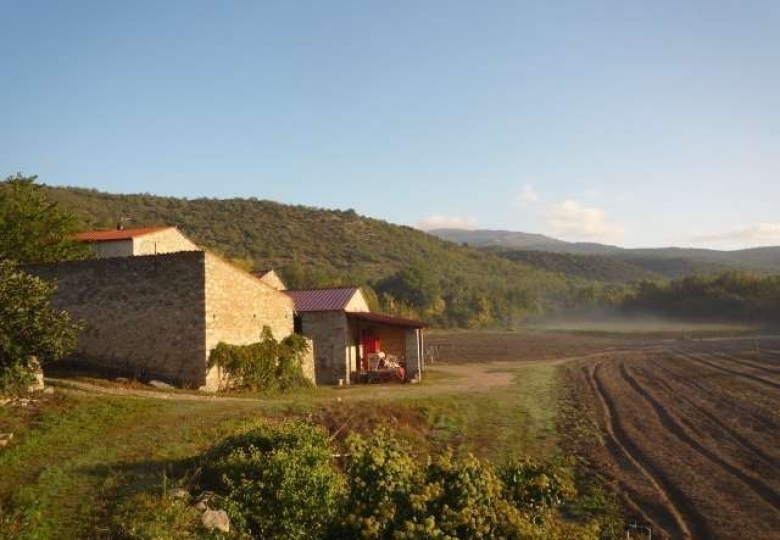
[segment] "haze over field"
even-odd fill
[[[152,5],[87,2],[48,3],[6,2],[1,9],[0,60],[7,83],[0,88],[0,175],[38,174],[44,183],[96,188],[104,191],[197,197],[255,197],[328,208],[354,209],[361,214],[427,229],[447,227],[532,231],[567,240],[645,247],[674,245],[733,249],[780,243],[776,201],[780,199],[779,106],[780,4],[773,0],[742,2],[620,2],[487,2],[300,3],[273,2],[229,4],[179,0]]]

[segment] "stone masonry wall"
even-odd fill
[[[149,255],[180,252],[183,251],[198,251],[202,249],[181,233],[178,229],[173,227],[133,238],[133,255]]]
[[[47,280],[56,280],[59,285],[52,302],[56,308],[70,312],[74,319],[85,321],[86,327],[80,337],[78,357],[90,363],[109,367],[137,375],[157,378],[196,387],[206,383],[205,312],[205,253],[193,251],[154,256],[99,259],[24,267],[26,271]]]
[[[285,294],[264,283],[255,277],[212,254],[205,253],[206,288],[205,309],[205,350],[210,351],[221,341],[237,345],[248,344],[259,341],[264,326],[270,327],[276,339],[280,340],[293,333],[293,316],[294,304],[291,298]],[[215,388],[221,375],[216,369],[209,372],[207,386]]]
[[[349,383],[349,371],[346,348],[347,344],[347,319],[343,312],[333,311],[325,312],[305,312],[300,314],[302,322],[302,334],[314,341],[314,359],[317,384],[337,384],[340,378]]]
[[[271,270],[259,277],[260,280],[270,286],[277,290],[283,291],[287,289],[286,285],[274,270]]]
[[[351,312],[369,312],[370,310],[366,300],[361,290],[359,289],[353,296],[344,308],[344,311]]]

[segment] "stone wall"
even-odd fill
[[[370,311],[369,307],[361,290],[359,289],[353,296],[344,308],[344,311],[351,312],[368,312]]]
[[[279,291],[284,291],[287,289],[286,285],[274,270],[270,270],[261,275],[258,275],[259,279],[263,282]]]
[[[289,297],[218,257],[202,251],[184,251],[169,254],[86,260],[58,264],[27,266],[25,270],[47,280],[56,280],[58,287],[53,299],[54,308],[66,311],[87,325],[80,337],[78,358],[90,364],[106,367],[135,376],[162,379],[170,382],[213,390],[217,390],[220,373],[216,370],[207,371],[208,352],[220,341],[233,344],[248,344],[259,340],[263,326],[269,326],[277,339],[283,339],[293,331],[293,302]],[[314,367],[304,365],[305,371],[313,373]]]
[[[347,319],[343,312],[335,311],[328,311],[324,312],[305,312],[300,314],[302,323],[302,334],[314,341],[314,359],[317,384],[337,384],[340,378],[349,383],[349,370],[347,356],[347,342],[348,332]]]
[[[285,294],[264,283],[258,278],[209,253],[205,253],[205,350],[210,351],[220,342],[242,345],[259,341],[263,327],[268,326],[279,341],[293,332],[293,317],[294,305],[292,299]],[[220,375],[219,370],[213,370],[209,374],[207,386],[212,387],[218,383]]]
[[[179,252],[184,251],[198,251],[202,249],[195,244],[185,236],[175,227],[171,227],[154,232],[137,236],[132,239],[133,245],[133,255],[150,255]]]
[[[99,259],[25,267],[26,271],[48,280],[56,280],[58,287],[53,299],[55,308],[70,312],[74,319],[81,320],[87,325],[80,337],[78,357],[86,362],[143,377],[153,377],[198,388],[206,382],[205,303],[205,253],[192,251],[166,255]]]

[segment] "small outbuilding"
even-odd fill
[[[405,380],[421,380],[425,322],[371,312],[364,296],[359,287],[324,289],[292,290],[285,291],[295,303],[295,331],[313,340],[316,378],[318,384],[344,384],[393,378],[401,378]]]

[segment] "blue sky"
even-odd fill
[[[725,248],[780,244],[780,11],[779,1],[473,1],[313,2],[278,1],[52,2],[0,0],[0,121],[0,177],[23,171],[51,184],[85,186],[113,192],[138,192],[191,197],[255,197],[328,208],[352,208],[363,214],[419,227],[446,225],[517,230],[631,246],[682,245]]]

